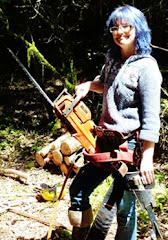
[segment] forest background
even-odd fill
[[[168,184],[167,181],[168,163],[167,159],[168,151],[168,42],[168,4],[167,0],[128,0],[124,1],[116,0],[107,1],[99,0],[73,0],[75,1],[61,0],[0,0],[0,59],[0,162],[1,166],[9,166],[13,162],[13,167],[25,169],[33,167],[34,157],[35,153],[44,145],[55,139],[62,133],[63,129],[59,122],[54,116],[51,107],[32,84],[10,54],[7,48],[10,48],[15,53],[51,99],[53,101],[64,88],[67,88],[70,93],[74,95],[74,88],[77,83],[92,79],[99,73],[104,62],[106,53],[109,47],[109,35],[106,29],[106,20],[113,9],[118,6],[126,4],[132,5],[140,9],[145,15],[152,31],[152,54],[156,59],[159,65],[163,78],[161,102],[161,119],[160,142],[156,145],[155,158],[160,167],[156,166],[156,175],[160,182],[164,183],[164,191],[166,194]],[[91,110],[93,119],[97,123],[101,110],[101,103],[102,99],[99,94],[91,93],[84,100]],[[167,205],[168,199],[165,194],[159,201],[160,209]],[[168,218],[164,220],[168,223]]]

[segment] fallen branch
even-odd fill
[[[13,174],[23,178],[27,180],[28,180],[28,178],[29,176],[24,172],[18,170],[12,169],[0,169],[0,175],[4,175]]]
[[[0,194],[0,197],[15,197],[13,196],[22,197],[26,197],[24,196],[31,197],[35,197],[38,195],[35,193],[10,193],[6,194]]]
[[[50,221],[48,221],[45,219],[35,216],[31,214],[27,214],[27,213],[22,211],[22,212],[13,208],[7,208],[6,211],[7,211],[18,214],[19,215],[24,216],[24,217],[32,219],[41,223],[45,225],[50,226]],[[69,229],[63,225],[59,223],[55,222],[53,225],[53,227],[58,228],[64,228],[68,230],[72,230],[70,229]]]

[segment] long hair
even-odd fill
[[[126,6],[121,6],[115,9],[111,14],[108,19],[106,23],[108,29],[115,24],[116,20],[122,23],[123,19],[124,20],[134,27],[135,27],[136,33],[135,44],[135,48],[138,54],[142,55],[143,54],[149,54],[151,53],[151,49],[150,45],[151,41],[151,31],[149,27],[146,19],[143,13],[138,9],[132,6],[128,5]]]

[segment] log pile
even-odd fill
[[[35,154],[36,163],[40,166],[43,167],[47,164],[54,164],[60,168],[61,172],[62,172],[66,175],[71,164],[73,164],[73,161],[77,151],[82,150],[82,146],[80,142],[74,137],[70,135],[71,134],[67,132],[48,145],[44,147],[39,151]],[[84,159],[82,155],[74,164],[73,170],[76,174],[84,163]]]

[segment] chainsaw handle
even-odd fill
[[[67,117],[71,112],[72,110],[73,112],[73,109],[79,101],[80,101],[81,97],[80,95],[77,95],[72,103],[65,109],[63,113],[64,117]]]

